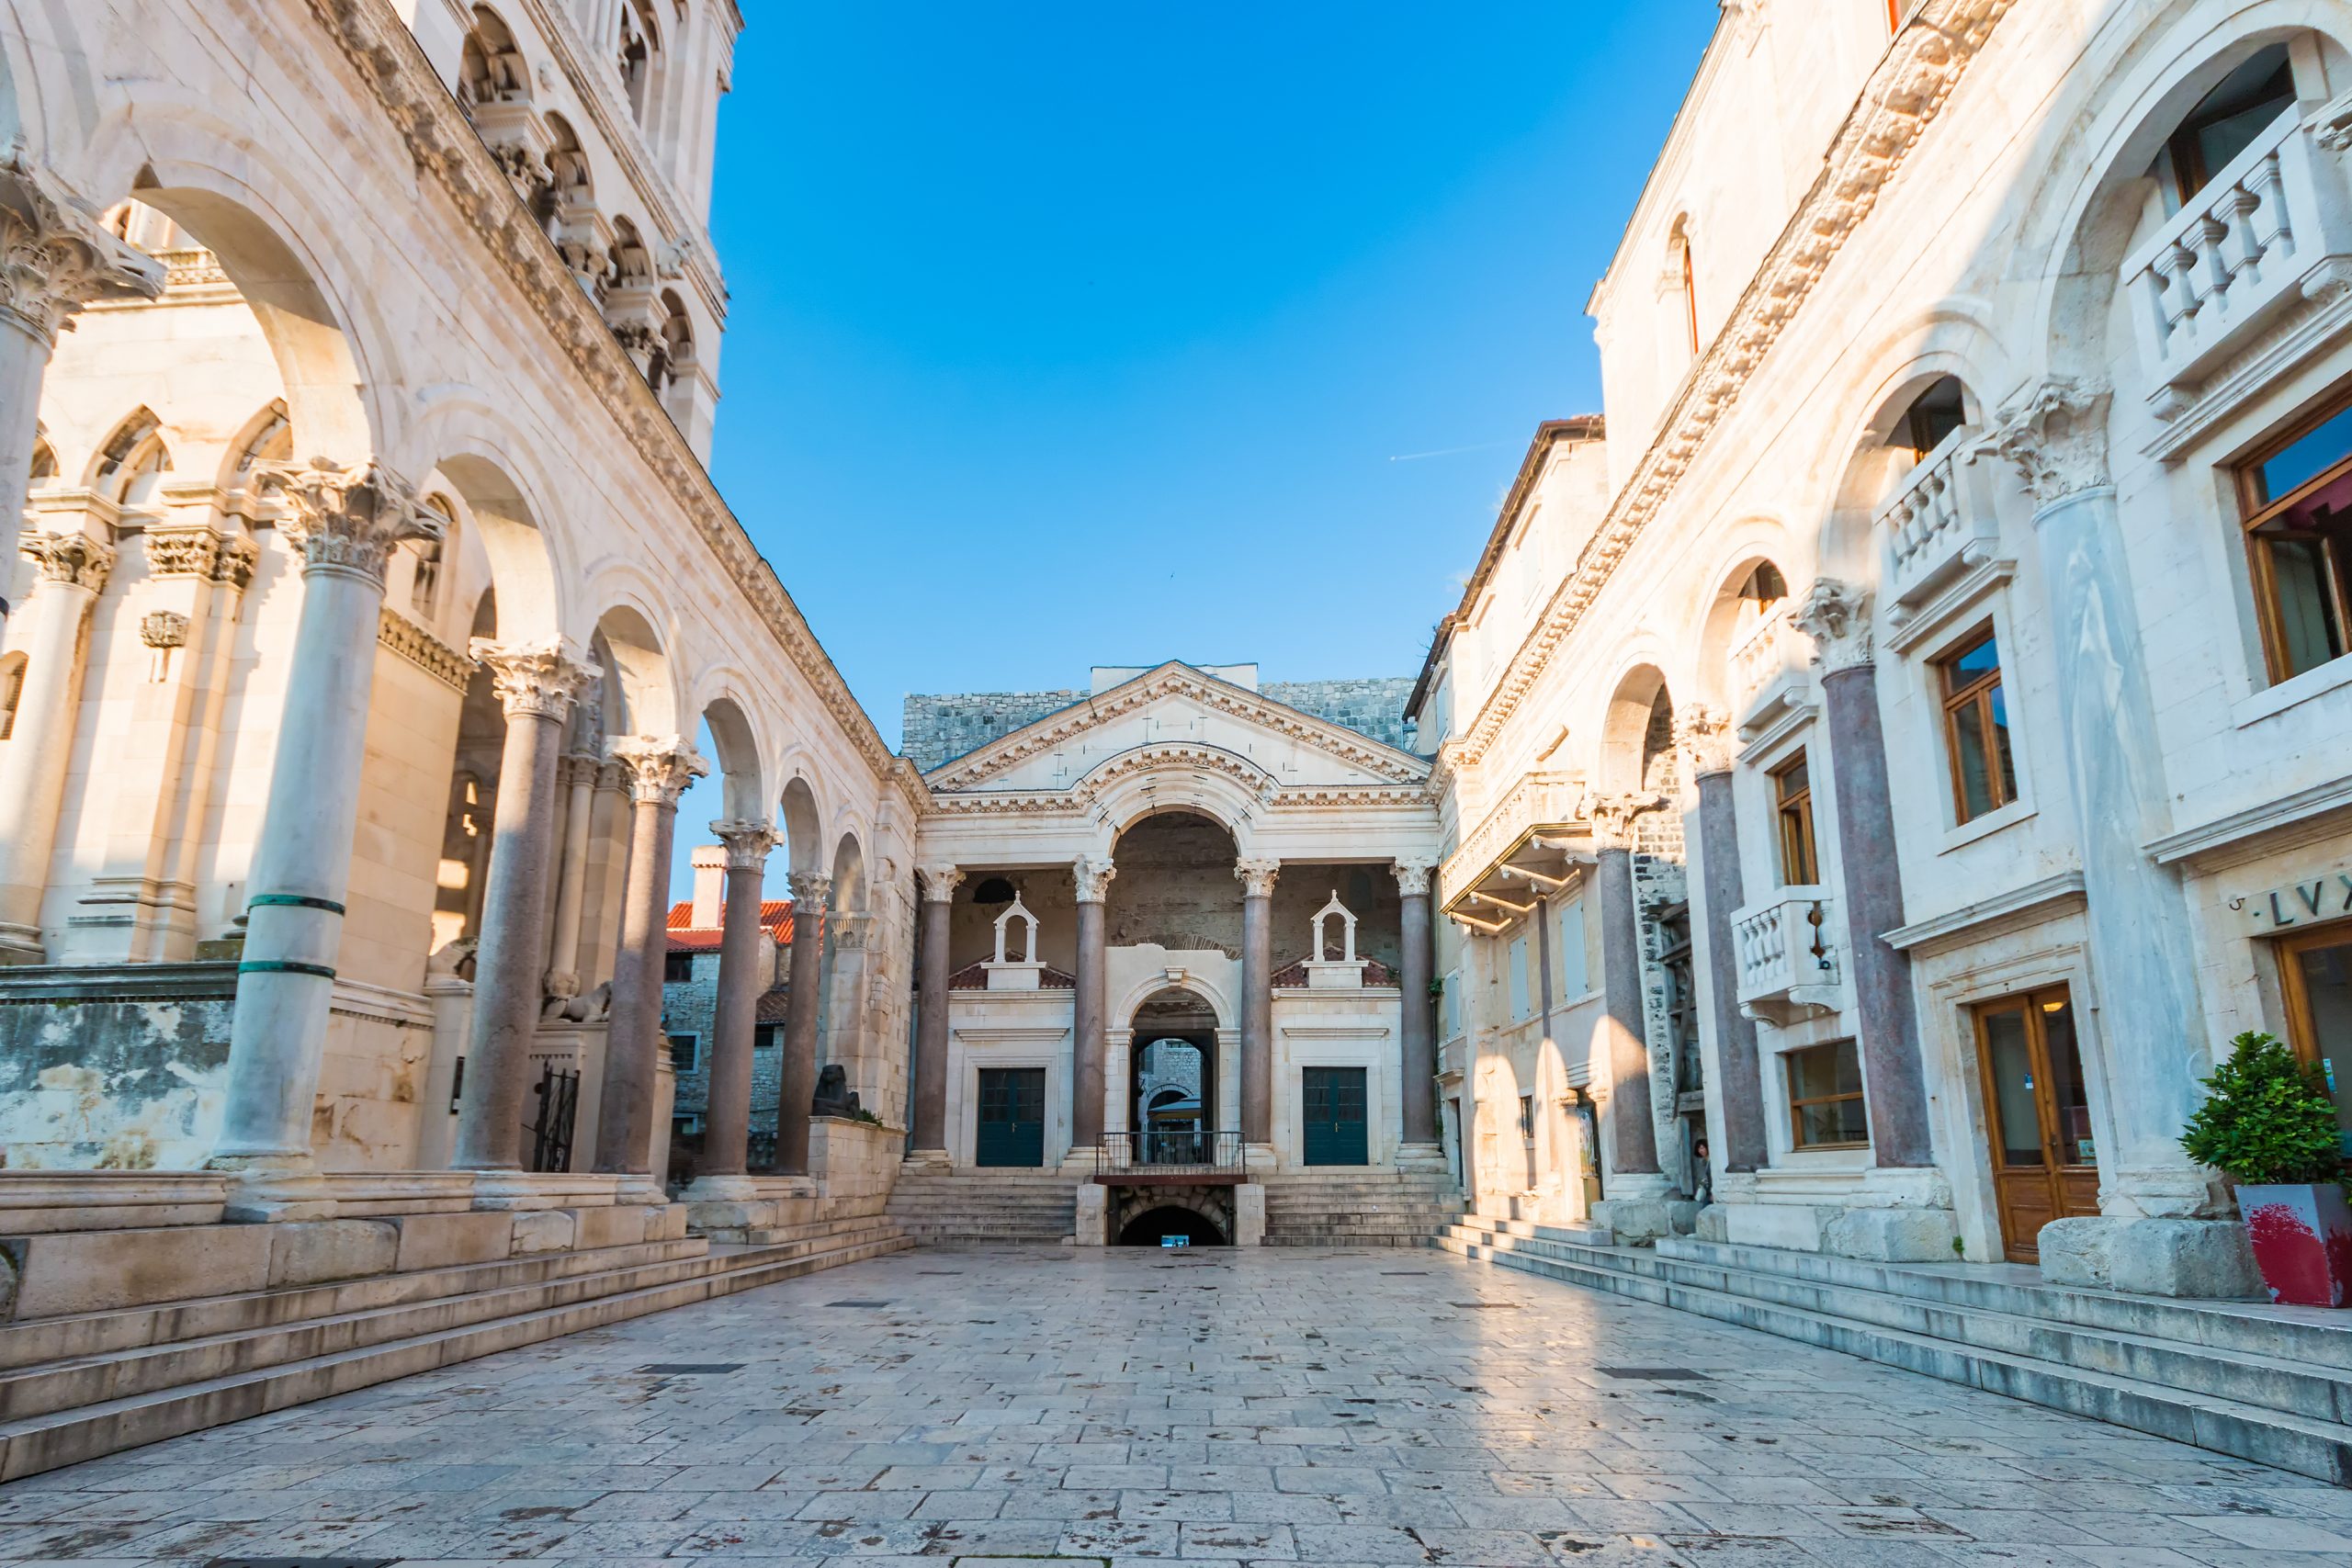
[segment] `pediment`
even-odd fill
[[[1429,778],[1430,763],[1419,758],[1179,662],[1170,662],[1006,735],[925,775],[934,792],[991,791],[1069,792],[1139,768],[1208,764],[1237,774],[1255,774],[1275,788],[1342,788],[1421,784]]]

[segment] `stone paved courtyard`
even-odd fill
[[[2352,1493],[2193,1449],[1727,1326],[1419,1252],[910,1252],[418,1377],[0,1487],[0,1562],[201,1563],[252,1557],[403,1562],[857,1559],[856,1568],[1030,1557],[1491,1567],[1949,1568],[1954,1563],[2293,1568],[2352,1562]]]

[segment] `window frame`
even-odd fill
[[[1996,720],[1992,698],[2007,689],[1997,626],[1989,619],[1954,641],[1930,661],[1935,672],[1956,827],[1975,822],[2016,802],[2021,792],[2016,775],[2013,739],[2005,750],[1995,748],[1995,736],[2009,739],[2009,725]],[[1987,748],[1989,802],[1980,810],[1970,809],[1960,743],[1960,720],[1962,710],[1975,709]],[[1994,651],[1993,668],[1955,689],[1959,661],[1988,643]]]
[[[1800,746],[1795,754],[1767,772],[1771,785],[1775,831],[1776,867],[1782,887],[1821,886],[1816,826],[1813,807],[1814,794],[1810,778],[1809,748]],[[1789,776],[1801,768],[1805,773],[1805,783],[1792,795],[1789,788]],[[1806,876],[1793,876],[1792,861],[1800,853]]]
[[[2282,496],[2264,499],[2260,469],[2264,465],[2352,407],[2352,389],[2341,388],[2305,415],[2290,423],[2275,436],[2262,442],[2231,467],[2241,514],[2239,525],[2267,684],[2274,687],[2311,671],[2288,671],[2283,619],[2270,553],[2257,531],[2314,491],[2352,475],[2352,450]],[[2323,538],[2330,606],[2335,617],[2336,638],[2346,650],[2311,668],[2315,670],[2352,657],[2352,564]]]
[[[1846,1151],[1871,1148],[1866,1084],[1857,1038],[1847,1037],[1781,1052],[1782,1083],[1790,1117],[1791,1147],[1793,1151],[1809,1153]],[[1800,1098],[1797,1092],[1797,1076],[1793,1069],[1797,1058],[1842,1048],[1853,1052],[1857,1078],[1863,1086],[1851,1092]],[[1862,1103],[1864,1136],[1859,1140],[1809,1143],[1804,1134],[1804,1109],[1813,1106],[1843,1104],[1850,1101]]]
[[[665,951],[663,982],[664,986],[691,984],[694,978],[693,961],[695,954],[690,950]],[[684,973],[673,977],[673,969],[683,969]]]
[[[1519,1125],[1522,1141],[1532,1145],[1536,1139],[1536,1123],[1535,1097],[1531,1093],[1519,1096]]]
[[[665,1042],[672,1068],[674,1074],[686,1075],[699,1071],[702,1064],[701,1036],[698,1031],[664,1031]],[[681,1040],[686,1043],[690,1052],[689,1060],[683,1066],[676,1060]]]
[[[2215,170],[2208,166],[2198,136],[2206,128],[2245,113],[2251,106],[2202,111],[2202,99],[2165,139],[2165,158],[2172,175],[2175,200],[2184,209],[2211,183]],[[2297,88],[2291,51],[2280,61],[2278,74],[2284,74],[2288,81],[2287,108],[2278,111],[2282,114],[2292,110]],[[2275,117],[2266,124],[2277,124]]]

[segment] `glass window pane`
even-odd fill
[[[2054,1107],[2061,1164],[2081,1167],[2097,1167],[2097,1154],[2070,998],[2055,998],[2039,1002],[2050,1078],[2049,1093]]]
[[[1781,770],[1774,775],[1778,782],[1778,797],[1784,801],[1810,788],[1806,761],[1799,760]]]
[[[1988,693],[1987,706],[1991,715],[2003,801],[2014,800],[2018,794],[2016,773],[2006,710],[2005,688],[1996,683]]]
[[[2258,466],[2256,472],[2260,502],[2265,503],[2284,496],[2352,454],[2352,405],[2348,405]]]
[[[2296,955],[2307,1006],[2306,1034],[2327,1077],[2329,1091],[2336,1105],[2340,1143],[2348,1156],[2352,1156],[2352,941],[2343,944],[2307,950]]]
[[[1996,640],[1989,636],[1945,661],[1948,692],[1958,692],[1986,674],[1997,672],[1999,666]]]
[[[2007,1168],[2041,1168],[2045,1163],[2035,1092],[2035,1081],[2024,1013],[2021,1010],[1986,1013],[1983,1018],[1984,1046],[1993,1092],[1994,1140]]]
[[[1988,771],[1992,764],[1984,730],[1984,709],[1973,700],[1952,714],[1953,761],[1959,787],[1959,810],[1962,821],[1970,820],[1992,808],[1995,803]]]
[[[2284,538],[2266,533],[2257,535],[2268,558],[2283,668],[2277,673],[2283,680],[2334,660],[2344,651],[2340,626],[2336,624],[2324,542],[2309,534]]]

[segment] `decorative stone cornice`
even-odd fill
[[[561,722],[579,692],[603,675],[602,668],[567,638],[560,637],[527,643],[503,644],[479,637],[470,643],[471,657],[492,676],[492,689],[508,718],[538,717]]]
[[[76,532],[44,532],[20,535],[18,548],[36,562],[42,581],[84,589],[94,594],[102,590],[118,556],[114,547],[87,535]]]
[[[1116,874],[1116,867],[1109,858],[1097,856],[1080,856],[1072,865],[1076,901],[1080,903],[1102,903],[1106,901],[1108,886]]]
[[[929,903],[949,903],[956,889],[965,879],[964,872],[957,865],[944,863],[918,866],[916,870],[923,901]]]
[[[723,819],[711,822],[708,828],[726,851],[726,870],[745,873],[763,870],[769,855],[781,838],[772,822],[753,819]]]
[[[1427,897],[1430,891],[1431,875],[1438,863],[1432,857],[1398,857],[1394,861],[1393,870],[1402,897]]]
[[[1596,795],[1588,799],[1586,810],[1597,849],[1629,851],[1634,847],[1637,817],[1665,807],[1668,802],[1659,795],[1627,794]]]
[[[628,768],[632,795],[636,801],[674,807],[679,797],[694,780],[708,774],[708,763],[680,736],[657,737],[639,735],[616,737],[606,741],[606,755]]]
[[[1091,793],[1052,791],[987,791],[935,795],[925,806],[926,814],[946,817],[1056,816],[1075,818],[1091,816],[1095,800]],[[1261,791],[1257,798],[1270,809],[1312,811],[1374,808],[1426,810],[1435,807],[1437,795],[1419,786],[1363,785],[1360,786],[1283,786]]]
[[[618,344],[534,215],[520,202],[507,175],[474,130],[390,0],[311,0],[311,9],[402,137],[417,170],[438,186],[497,264],[513,278],[545,328],[653,473],[868,765],[921,802],[921,778],[893,769],[895,760],[778,579],[719,496],[682,434]]]
[[[1243,884],[1245,898],[1271,897],[1281,868],[1279,860],[1245,858],[1236,862],[1235,874]]]
[[[2098,383],[2052,377],[2039,382],[2002,408],[1986,446],[2016,465],[2039,510],[2109,483],[2106,419],[2112,393]]]
[[[19,144],[0,154],[0,315],[32,335],[51,343],[81,305],[106,297],[155,298],[163,291],[166,268],[106,230],[98,212],[28,156]]]
[[[1676,740],[1690,761],[1692,778],[1731,773],[1736,749],[1735,733],[1729,716],[1718,708],[1694,703],[1682,708],[1676,716]]]
[[[287,502],[280,530],[303,551],[306,574],[312,570],[360,576],[382,589],[387,555],[395,545],[408,539],[438,540],[446,528],[440,513],[420,504],[412,487],[390,469],[371,460],[348,468],[320,457],[308,463],[267,462],[255,464],[255,483]]]
[[[428,631],[385,605],[379,608],[379,644],[412,662],[454,690],[462,693],[468,685],[474,663],[463,653],[438,639]]]
[[[1792,624],[1815,642],[1815,659],[1826,673],[1869,666],[1874,658],[1869,594],[1859,587],[1831,579],[1816,579],[1792,616]]]
[[[830,876],[809,872],[792,872],[787,874],[787,884],[796,909],[796,933],[798,930],[797,919],[802,912],[822,915],[828,908],[832,888],[832,880]]]
[[[1713,341],[1701,354],[1646,450],[1569,573],[1519,648],[1464,738],[1464,761],[1481,760],[1567,637],[1578,626],[1631,548],[1695,464],[1705,440],[1735,406],[1750,378],[1792,321],[1856,227],[1864,220],[2016,0],[1922,0],[1874,72],[1833,141],[1820,171]]]

